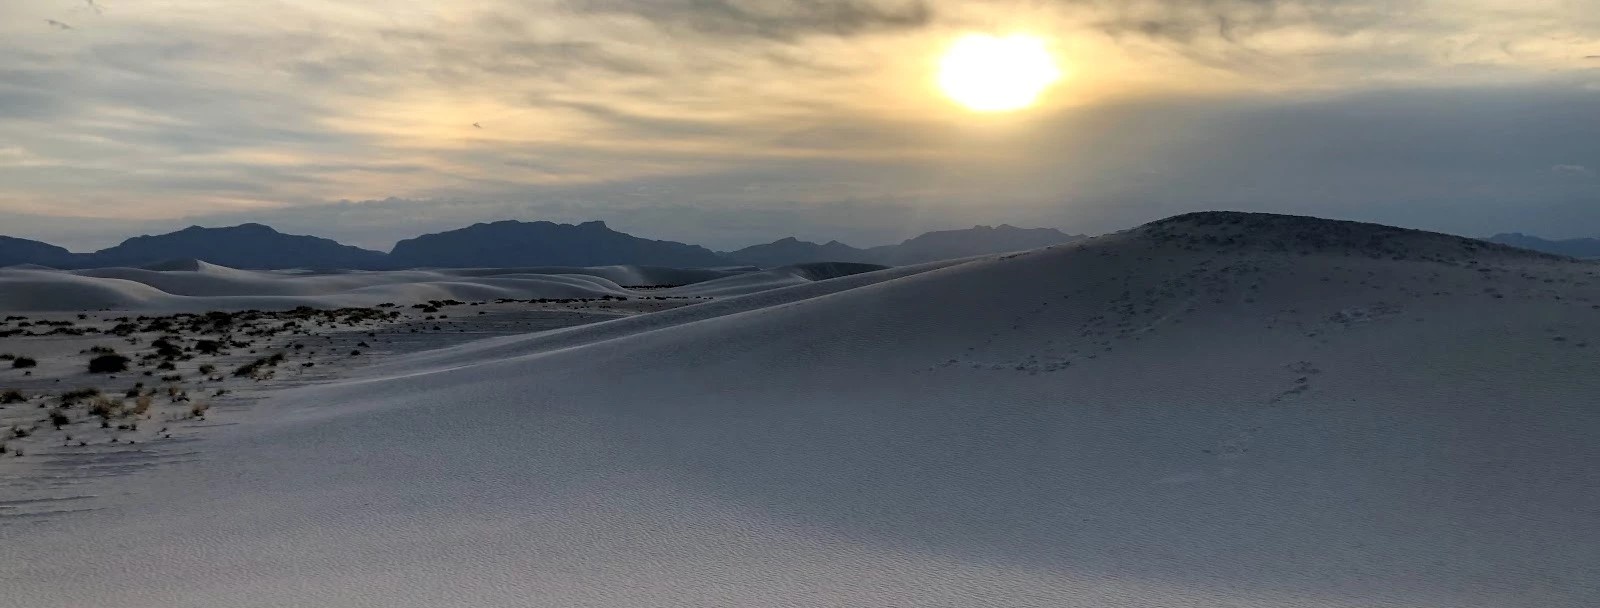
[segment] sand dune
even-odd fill
[[[405,302],[439,299],[478,300],[500,298],[587,298],[643,294],[631,287],[674,286],[740,275],[741,271],[631,266],[405,270],[401,271],[265,271],[239,270],[195,260],[177,260],[138,268],[104,268],[67,271],[17,266],[0,268],[0,311],[142,310],[159,311],[193,311],[255,308],[286,309],[304,305],[318,307],[367,306],[385,302]],[[787,285],[822,278],[821,273],[815,277],[793,276]],[[740,293],[778,286],[771,284],[747,289]]]
[[[855,263],[824,262],[792,265],[763,271],[741,273],[675,288],[665,292],[671,295],[690,296],[723,296],[742,295],[868,272],[883,270],[885,266]]]
[[[1600,527],[1596,395],[1600,395],[1600,266],[1440,235],[1284,216],[1196,213],[1097,239],[999,258],[872,272],[556,332],[492,340],[397,360],[347,382],[284,392],[205,441],[206,458],[96,490],[129,494],[117,509],[0,528],[0,602],[24,606],[711,606],[1591,606],[1600,604]]]

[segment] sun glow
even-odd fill
[[[1005,112],[1030,107],[1048,87],[1060,79],[1062,75],[1043,39],[1033,36],[1017,34],[1001,37],[984,34],[970,34],[957,39],[941,59],[938,77],[939,86],[948,97],[971,110],[981,112]]]

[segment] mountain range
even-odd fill
[[[980,225],[969,229],[930,232],[897,244],[860,249],[835,241],[820,245],[791,237],[722,254],[736,262],[761,266],[774,266],[823,261],[868,263],[887,265],[906,265],[939,260],[1037,248],[1087,238],[1083,235],[1071,235],[1052,228],[1025,229],[1003,224],[993,227]]]
[[[1026,229],[1005,225],[930,232],[897,244],[861,249],[834,241],[822,245],[790,238],[728,252],[716,252],[698,245],[642,238],[611,229],[603,222],[569,223],[506,221],[479,224],[399,241],[389,253],[346,245],[330,239],[282,233],[266,225],[252,223],[214,228],[192,226],[172,233],[132,237],[115,246],[90,253],[74,253],[50,243],[0,236],[0,266],[31,264],[60,268],[144,266],[189,258],[241,269],[335,268],[376,270],[425,267],[598,266],[623,264],[680,267],[713,267],[743,265],[773,267],[816,262],[843,262],[900,265],[1029,249],[1086,238],[1049,228]]]
[[[1594,238],[1583,238],[1559,240],[1552,240],[1519,233],[1501,233],[1484,240],[1521,248],[1580,258],[1593,258],[1600,257],[1600,239]]]

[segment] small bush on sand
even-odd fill
[[[0,393],[0,404],[8,404],[21,403],[27,400],[26,396],[18,390],[14,389],[8,389]]]
[[[88,368],[90,373],[116,373],[126,371],[129,361],[127,357],[117,354],[105,354],[95,357],[89,361]]]
[[[63,406],[71,406],[76,404],[81,401],[95,397],[99,395],[100,391],[94,388],[82,388],[66,392],[60,395],[60,401]]]
[[[123,409],[123,405],[121,401],[99,396],[90,403],[89,412],[92,416],[97,416],[105,420],[121,415]]]
[[[190,412],[191,417],[198,418],[204,418],[204,417],[210,406],[206,403],[196,402],[191,405]]]
[[[0,361],[10,361],[15,359],[18,357],[14,354],[10,353],[0,353]]]
[[[151,395],[141,395],[135,398],[133,407],[128,410],[131,415],[140,416],[145,415],[150,409],[153,401]]]
[[[50,410],[49,417],[49,422],[58,430],[71,423],[70,419],[63,410],[58,409]]]
[[[202,374],[208,376],[216,372],[216,366],[211,364],[203,364],[198,367],[198,372]]]
[[[12,363],[12,367],[17,369],[28,368],[32,368],[37,366],[37,361],[31,357],[21,356],[16,356]]]

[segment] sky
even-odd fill
[[[383,250],[400,238],[492,220],[605,221],[621,231],[727,249],[791,236],[867,246],[897,241],[924,231],[1001,223],[1097,234],[1192,210],[1239,208],[1371,221],[1478,236],[1511,230],[1561,238],[1600,236],[1600,0],[421,0],[381,3],[364,0],[4,0],[0,2],[0,234],[45,240],[80,251],[106,247],[135,234],[254,221]],[[1030,107],[1007,113],[975,113],[941,94],[936,81],[941,57],[961,36],[1026,34],[1044,42],[1063,75]]]

